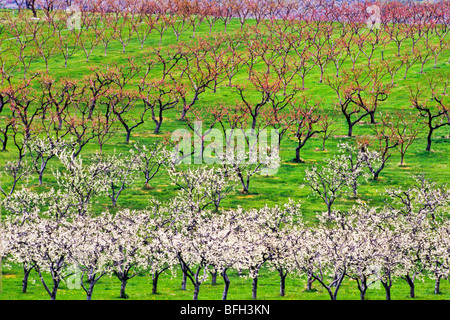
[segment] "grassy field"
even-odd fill
[[[301,152],[304,163],[292,162],[295,154],[295,140],[291,134],[283,140],[281,148],[282,164],[275,176],[256,176],[251,181],[249,194],[241,194],[239,187],[221,203],[223,209],[241,206],[247,208],[286,203],[289,199],[304,200],[303,215],[308,220],[314,220],[315,213],[327,209],[320,199],[313,197],[309,189],[302,187],[305,170],[313,164],[321,164],[324,159],[333,155],[339,142],[353,141],[358,137],[372,134],[371,124],[364,122],[354,128],[354,138],[345,137],[347,129],[344,118],[340,115],[337,126],[339,130],[327,141],[326,151],[320,151],[321,141],[319,137],[313,137]],[[412,181],[411,174],[422,173],[428,178],[441,183],[449,182],[450,175],[449,161],[450,145],[450,127],[444,127],[435,133],[431,152],[425,152],[426,140],[423,132],[406,153],[406,166],[399,166],[400,158],[399,153],[395,152],[377,181],[371,180],[361,183],[358,190],[358,198],[377,206],[382,205],[385,198],[384,190],[389,187],[406,186]],[[94,50],[88,64],[82,51],[77,52],[70,60],[66,69],[61,55],[52,57],[49,64],[50,74],[57,79],[64,77],[79,78],[88,73],[90,67],[114,63],[125,63],[129,57],[140,57],[158,45],[159,35],[152,34],[142,50],[137,39],[131,41],[124,54],[120,43],[112,41],[108,49],[107,56],[103,57],[103,48],[99,47]],[[167,201],[177,192],[165,171],[161,171],[151,182],[152,187],[149,191],[143,187],[143,181],[137,181],[122,193],[116,207],[112,209],[109,198],[100,198],[94,206],[96,212],[126,208],[144,209],[151,197]],[[410,69],[406,80],[402,80],[403,72],[399,73],[387,100],[380,105],[379,111],[409,110],[408,87],[426,83],[426,77],[438,73],[449,75],[448,50],[443,50],[435,70],[433,60],[426,63],[423,74],[419,73],[420,65],[416,64]],[[164,134],[187,126],[179,119],[179,109],[168,111],[159,135],[153,134],[154,124],[149,116],[145,123],[133,132],[130,144],[125,143],[125,133],[121,130],[105,145],[104,152],[126,152],[134,142],[146,144],[161,140]],[[151,295],[151,276],[142,276],[130,280],[127,289],[130,299],[192,299],[192,291],[188,284],[188,291],[180,291],[180,271],[177,277],[171,277],[170,273],[163,274],[159,286],[159,294]],[[22,272],[19,266],[2,269],[2,286],[1,299],[48,299],[47,295],[36,273],[31,273],[35,283],[30,283],[28,294],[21,294],[21,284]],[[302,94],[322,100],[323,110],[332,111],[336,98],[327,84],[318,82],[320,71],[315,67],[306,79],[306,89]],[[313,292],[305,292],[305,279],[294,275],[288,275],[285,299],[329,299],[328,294],[315,283]],[[279,280],[276,273],[263,269],[259,283],[258,299],[279,299]],[[202,95],[195,108],[205,108],[237,99],[236,93],[226,86],[220,86],[215,94],[210,90]],[[416,284],[417,299],[450,299],[450,283],[442,280],[440,295],[433,295],[434,281],[427,279]],[[115,299],[119,297],[120,282],[114,277],[104,276],[95,289],[93,299]],[[251,299],[251,281],[241,278],[236,273],[230,274],[231,284],[229,299]],[[208,280],[200,289],[200,299],[221,299],[222,281],[218,277],[218,285],[212,286]],[[356,282],[346,280],[337,299],[359,299]],[[404,281],[398,279],[392,289],[392,299],[408,299],[409,288]],[[83,290],[70,290],[63,284],[58,292],[57,299],[85,299]],[[36,179],[29,181],[28,187],[38,190],[45,190],[53,185],[54,179],[49,168],[44,176],[44,184],[39,186]],[[384,288],[380,287],[369,289],[366,299],[384,299]],[[5,162],[14,158],[15,151],[11,143],[7,152],[0,153],[0,167],[4,166]],[[355,203],[356,199],[344,196],[337,202],[337,208],[347,208]],[[176,44],[176,38],[169,29],[163,37],[163,47]],[[97,152],[98,146],[92,142],[83,151],[82,158]],[[36,60],[31,65],[30,71],[45,71],[44,61]],[[204,23],[197,29],[197,37],[204,36],[210,32]],[[226,32],[231,33],[239,29],[239,23],[233,19]],[[247,76],[245,72],[240,72],[232,82],[244,82]],[[180,41],[190,41],[191,32],[187,31],[180,36]],[[59,162],[53,158],[49,166],[59,168]],[[213,32],[220,32],[222,28],[220,22],[214,27]],[[2,175],[2,184],[8,188],[9,180]],[[333,67],[329,66],[325,75],[334,75]],[[402,49],[407,51],[411,44],[405,41]],[[362,65],[364,58],[360,57],[358,65]],[[385,54],[392,56],[394,48]],[[381,57],[377,52],[374,61]],[[343,68],[350,67],[348,61]]]
[[[286,292],[284,297],[279,296],[279,278],[275,272],[271,272],[268,268],[263,268],[260,273],[258,284],[258,300],[330,300],[329,295],[318,283],[314,283],[311,291],[306,290],[306,277],[292,274],[286,278]],[[193,287],[188,281],[187,290],[181,290],[181,270],[177,275],[173,275],[169,272],[163,273],[159,281],[157,294],[151,294],[152,283],[150,275],[137,276],[128,281],[126,292],[130,300],[192,300]],[[11,269],[3,269],[3,292],[0,297],[6,300],[48,300],[48,295],[41,283],[37,273],[31,273],[27,293],[21,293],[21,280],[23,276],[20,268],[15,267]],[[450,300],[450,281],[441,281],[441,294],[434,294],[434,281],[424,277],[423,282],[418,280],[416,284],[416,300]],[[119,300],[120,281],[114,276],[103,276],[94,289],[93,300]],[[231,282],[227,300],[250,300],[252,296],[251,280],[241,276],[231,271],[229,275]],[[216,285],[211,285],[211,277],[200,286],[199,300],[218,300],[222,299],[223,280],[218,276]],[[82,288],[76,288],[69,289],[66,284],[62,284],[58,290],[57,300],[82,300],[87,298]],[[338,300],[356,300],[360,298],[356,282],[346,279],[339,291]],[[399,279],[394,282],[391,293],[393,300],[414,300],[409,295],[409,288],[404,280]],[[385,300],[385,292],[382,284],[376,283],[368,289],[365,300]]]

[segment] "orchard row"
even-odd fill
[[[280,275],[280,295],[285,296],[285,277],[308,276],[307,289],[316,284],[324,288],[332,300],[336,299],[344,279],[352,279],[356,281],[362,300],[371,285],[378,282],[383,285],[388,300],[395,280],[402,279],[409,285],[411,298],[415,296],[416,280],[429,277],[435,280],[435,294],[440,292],[440,281],[450,276],[450,224],[447,216],[450,200],[449,190],[418,175],[413,186],[386,190],[385,206],[376,207],[360,201],[349,210],[336,210],[328,203],[328,210],[317,214],[318,223],[310,224],[302,218],[301,202],[291,201],[283,205],[253,209],[216,210],[219,202],[233,183],[233,174],[226,170],[201,166],[184,170],[173,167],[168,169],[173,182],[180,187],[178,194],[164,204],[153,199],[145,210],[122,209],[117,212],[93,213],[91,206],[97,196],[108,191],[102,180],[108,176],[108,163],[86,165],[65,155],[60,156],[69,170],[55,173],[59,188],[39,193],[26,188],[17,191],[3,201],[3,208],[7,211],[2,230],[2,257],[5,262],[24,266],[23,293],[27,290],[28,276],[36,271],[51,299],[55,299],[61,283],[68,279],[79,279],[88,299],[92,298],[96,284],[105,274],[117,277],[121,284],[120,297],[126,298],[126,285],[135,275],[152,274],[152,293],[157,293],[158,279],[163,272],[181,270],[183,277],[182,289],[190,281],[194,288],[193,300],[198,298],[201,286],[210,273],[222,276],[225,284],[223,294],[225,300],[232,284],[227,272],[235,270],[252,281],[252,298],[257,299],[258,275],[263,266]],[[353,188],[356,177],[350,166],[348,157],[333,158],[326,168],[308,170],[305,182],[326,201]]]
[[[372,52],[364,64],[350,65],[341,71],[340,63],[352,56],[342,51],[346,59],[338,59],[337,74],[331,76],[320,74],[320,80],[329,91],[331,102],[324,102],[313,94],[305,95],[304,80],[313,67],[325,70],[319,61],[330,63],[332,55],[325,52],[327,46],[335,44],[335,39],[322,33],[329,29],[320,24],[317,29],[298,24],[307,35],[291,33],[283,29],[269,28],[263,33],[272,37],[270,41],[257,29],[246,35],[222,35],[212,39],[201,39],[188,43],[180,43],[168,48],[157,48],[149,54],[139,58],[129,58],[126,64],[117,63],[91,67],[89,73],[80,79],[68,77],[58,79],[48,74],[35,74],[25,79],[17,78],[2,65],[2,87],[0,91],[0,141],[2,150],[15,149],[14,160],[6,166],[15,182],[24,168],[24,160],[30,155],[41,180],[48,162],[63,145],[70,145],[76,158],[88,144],[96,143],[102,153],[103,146],[120,132],[124,134],[124,139],[128,144],[133,133],[149,127],[148,122],[154,123],[154,134],[160,133],[165,119],[172,117],[174,111],[179,114],[180,125],[191,130],[190,134],[202,141],[208,140],[211,130],[219,130],[226,136],[226,129],[245,133],[248,128],[257,135],[270,127],[278,132],[280,146],[287,137],[297,141],[292,153],[296,162],[301,162],[301,151],[312,137],[320,136],[323,150],[328,139],[346,123],[347,136],[352,137],[357,126],[367,120],[374,134],[357,136],[362,148],[369,147],[382,154],[383,169],[393,150],[399,151],[402,166],[408,149],[423,132],[426,137],[425,151],[431,151],[432,142],[436,132],[449,125],[448,78],[446,73],[433,73],[426,77],[425,82],[407,87],[404,94],[394,102],[401,106],[394,108],[389,103],[390,90],[394,87],[394,77],[404,65],[397,56],[389,60],[371,61]],[[220,99],[214,106],[208,106],[202,99],[211,99],[216,93]],[[220,96],[219,90],[229,90],[236,100]],[[195,122],[202,122],[208,126],[204,131],[195,130]],[[368,33],[372,40],[379,44],[378,33]],[[294,39],[288,49],[282,46],[288,38]],[[168,130],[164,138],[167,143],[172,142]],[[351,46],[360,52],[365,46]],[[248,191],[248,185],[243,184],[244,191]],[[408,65],[405,70],[405,75],[412,65]],[[238,47],[246,47],[248,51],[243,51]],[[393,71],[394,64],[400,67]],[[380,175],[374,172],[375,179]]]

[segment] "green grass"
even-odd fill
[[[284,297],[280,296],[279,276],[267,268],[262,268],[258,280],[258,300],[329,300],[329,296],[326,290],[321,287],[319,283],[314,282],[311,291],[306,291],[306,277],[293,274],[288,275],[286,279],[286,291]],[[175,276],[168,272],[162,274],[158,283],[158,294],[151,294],[152,283],[149,275],[137,276],[129,280],[126,289],[126,293],[131,300],[192,300],[193,287],[188,279],[187,290],[181,290],[181,273],[179,269]],[[21,280],[23,275],[18,267],[3,270],[2,286],[3,290],[0,295],[1,300],[48,300],[49,296],[43,287],[36,272],[31,272],[27,293],[22,293]],[[416,300],[450,300],[450,282],[446,280],[441,280],[441,294],[434,294],[434,281],[426,277],[422,280],[416,280],[415,290]],[[228,300],[248,300],[252,299],[251,279],[240,276],[232,269],[229,273],[231,283],[228,295]],[[119,300],[120,282],[115,276],[103,276],[96,285],[94,289],[93,300]],[[200,286],[199,300],[221,300],[224,282],[222,278],[218,276],[216,285],[211,285],[211,276]],[[347,278],[343,283],[338,295],[338,300],[359,300],[360,296],[356,282]],[[69,289],[66,284],[61,284],[57,294],[57,300],[85,300],[86,296],[82,288]],[[392,286],[391,293],[392,300],[413,300],[409,296],[409,287],[403,279],[397,279]],[[366,294],[366,300],[385,300],[385,291],[381,283],[374,283],[368,290]]]
[[[357,138],[345,138],[347,128],[342,117],[339,117],[339,131],[327,141],[326,152],[320,151],[321,142],[318,137],[313,137],[301,151],[302,163],[293,163],[295,142],[291,134],[283,140],[281,148],[282,165],[275,176],[255,176],[251,181],[249,194],[242,194],[239,187],[221,203],[223,209],[241,207],[247,208],[286,203],[289,198],[304,201],[302,213],[305,219],[314,221],[315,214],[326,209],[320,199],[314,198],[307,187],[302,188],[305,169],[314,164],[321,164],[324,159],[333,155],[340,141],[353,141]],[[399,167],[400,157],[395,151],[377,181],[370,180],[359,185],[358,198],[380,207],[385,197],[384,190],[389,187],[406,186],[413,181],[411,175],[418,173],[440,183],[447,183],[450,178],[449,158],[450,150],[449,128],[445,127],[435,132],[431,152],[425,152],[426,140],[423,132],[406,153],[406,166]],[[88,67],[114,63],[126,63],[128,57],[139,57],[158,46],[159,36],[153,32],[142,51],[137,39],[132,40],[123,55],[121,44],[112,40],[105,58],[101,45],[95,49],[87,64],[83,51],[78,52],[68,61],[68,67],[64,68],[64,61],[59,54],[52,57],[49,64],[50,74],[57,79],[64,77],[80,78],[89,72]],[[142,180],[136,181],[120,195],[117,208],[111,208],[110,198],[98,198],[93,208],[97,212],[127,208],[144,209],[151,197],[166,201],[177,193],[166,172],[162,171],[151,182],[151,190],[144,189]],[[425,83],[425,76],[438,71],[448,75],[450,66],[447,62],[449,51],[444,49],[438,62],[438,69],[434,70],[434,61],[427,62],[423,74],[419,74],[420,67],[417,63],[410,70],[405,81],[400,70],[387,100],[380,105],[379,111],[409,109],[408,86]],[[180,109],[174,109],[167,113],[159,135],[153,135],[154,124],[149,116],[145,123],[133,132],[130,144],[125,143],[125,134],[122,130],[105,145],[104,152],[125,152],[136,142],[148,144],[162,139],[163,134],[187,126],[179,121]],[[127,292],[131,299],[192,299],[192,291],[188,284],[188,291],[180,290],[180,277],[173,278],[166,272],[159,282],[159,295],[151,295],[151,276],[137,277],[129,281]],[[17,266],[2,269],[2,290],[1,299],[47,299],[48,297],[35,273],[31,276],[36,282],[29,284],[29,293],[21,295],[21,269]],[[324,83],[318,83],[319,71],[316,67],[306,78],[306,91],[302,93],[322,101],[322,108],[327,111],[332,111],[336,97]],[[316,292],[305,292],[305,279],[290,274],[287,279],[287,293],[285,299],[328,299],[328,294],[315,283]],[[217,92],[208,91],[202,95],[195,108],[202,108],[235,101],[238,97],[229,87],[219,86]],[[279,286],[277,274],[263,269],[259,283],[258,299],[279,299]],[[120,284],[117,278],[106,276],[96,285],[93,299],[116,299],[119,295]],[[416,288],[417,299],[450,299],[450,286],[448,281],[442,281],[442,295],[433,295],[434,281],[427,280],[423,283],[418,281]],[[251,299],[251,282],[232,273],[229,299]],[[208,281],[200,288],[200,299],[221,299],[222,281],[218,277],[218,285],[212,286]],[[45,173],[43,186],[38,186],[36,179],[29,180],[28,186],[37,190],[45,190],[55,184],[49,168],[60,168],[59,162],[53,159]],[[360,299],[355,282],[346,280],[337,299]],[[392,299],[408,299],[409,288],[403,280],[397,280],[392,289]],[[63,284],[58,292],[57,299],[81,299],[85,297],[82,290],[69,290]],[[0,167],[7,161],[14,159],[15,151],[11,142],[6,152],[0,153]],[[364,123],[354,128],[354,136],[372,135],[371,125]],[[356,203],[356,199],[344,196],[336,204],[336,208],[347,208]],[[167,47],[176,43],[175,35],[168,29],[163,38],[163,46]],[[384,299],[384,288],[370,290],[366,299]],[[43,61],[37,60],[32,63],[30,72],[46,70]],[[83,151],[82,156],[87,157],[99,148],[92,142]],[[197,37],[208,35],[210,29],[203,23],[197,30]],[[231,33],[239,29],[239,23],[233,19],[226,31]],[[246,72],[241,72],[232,82],[239,83],[246,81]],[[187,31],[181,35],[180,41],[190,41],[191,32]],[[9,187],[10,181],[2,176],[2,186]],[[213,32],[221,32],[222,27],[220,22],[214,27]],[[326,75],[334,75],[331,64],[326,71]],[[403,43],[403,50],[409,50],[410,42]],[[5,115],[5,110],[0,116],[0,123]],[[375,62],[380,57],[379,53],[374,57]],[[358,65],[365,59],[361,55]],[[5,57],[6,62],[13,57]],[[351,64],[349,60],[343,68]],[[392,56],[392,51],[385,54]]]

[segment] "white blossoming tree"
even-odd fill
[[[396,278],[402,275],[400,267],[404,259],[404,256],[401,250],[403,241],[401,228],[400,228],[394,224],[398,221],[395,219],[396,215],[388,210],[383,213],[383,220],[388,223],[377,229],[375,235],[378,241],[378,252],[375,258],[375,264],[379,269],[379,279],[385,290],[386,300],[391,300],[391,289]]]
[[[34,220],[35,212],[30,214],[17,216],[9,215],[2,222],[2,239],[1,243],[2,257],[6,262],[16,263],[22,266],[24,275],[22,281],[22,293],[27,293],[29,278],[31,272],[35,269],[36,265],[34,258],[33,252],[31,249],[31,242],[33,239]]]
[[[317,166],[313,166],[305,171],[305,182],[312,190],[314,194],[320,197],[326,205],[328,213],[331,213],[333,205],[337,199],[347,192],[349,188],[353,191],[353,195],[356,197],[358,181],[361,177],[367,179],[368,175],[365,152],[363,152],[358,148],[345,143],[339,145],[339,153],[334,157],[325,160],[325,164],[319,168]]]
[[[113,239],[108,231],[111,219],[110,213],[104,213],[96,217],[76,215],[72,220],[73,236],[73,244],[70,257],[70,261],[74,264],[81,273],[81,286],[85,292],[87,300],[91,300],[93,295],[94,287],[101,278],[106,274],[111,273],[112,265],[111,259],[113,243]]]
[[[74,243],[74,238],[72,234],[72,230],[71,221],[66,218],[57,219],[37,218],[33,224],[31,238],[27,238],[33,257],[33,261],[37,272],[45,289],[50,296],[51,300],[55,300],[61,281],[70,274],[66,274],[66,268]],[[50,280],[44,275],[50,274]]]
[[[356,281],[360,295],[360,300],[365,300],[366,294],[369,287],[379,280],[380,268],[376,263],[376,258],[379,254],[380,242],[379,244],[380,237],[377,236],[378,228],[382,228],[383,219],[381,219],[382,215],[377,210],[377,208],[368,206],[365,202],[360,202],[351,208],[346,214],[342,215],[339,224],[342,224],[339,227],[352,229],[352,238],[354,245],[352,252],[350,254],[351,260],[348,266],[347,272],[347,276]]]
[[[0,184],[0,192],[6,197],[12,195],[16,189],[20,180],[27,180],[32,177],[33,169],[26,159],[19,157],[17,160],[7,161],[2,172],[0,172],[0,176],[6,176],[6,178],[2,178]],[[8,191],[5,186],[5,182],[10,181],[10,186]]]
[[[194,287],[193,300],[197,300],[201,284],[207,279],[206,268],[208,264],[205,256],[207,251],[204,246],[203,239],[196,234],[198,233],[193,230],[198,227],[194,227],[191,229],[185,228],[178,230],[170,229],[160,235],[166,250],[176,257],[180,265],[183,275],[183,281],[182,285],[185,290],[186,280],[189,279]]]
[[[306,241],[302,246],[298,247],[295,253],[295,260],[298,268],[320,283],[327,292],[332,300],[336,300],[340,288],[349,268],[352,259],[351,254],[353,252],[355,245],[353,237],[353,233],[351,229],[340,226],[341,215],[337,211],[327,212],[318,215],[320,224],[302,235]]]
[[[410,287],[410,297],[415,298],[415,279],[423,276],[423,271],[426,266],[427,260],[427,254],[432,243],[433,234],[437,228],[436,224],[442,220],[442,213],[447,211],[450,201],[450,194],[446,185],[439,185],[427,179],[422,175],[414,177],[416,182],[411,186],[405,189],[404,188],[388,189],[387,192],[391,199],[388,206],[391,211],[396,212],[396,218],[395,225],[400,229],[399,233],[402,239],[400,249],[400,251],[405,253],[404,259],[400,266],[403,273],[401,277],[407,282]]]
[[[424,268],[428,271],[430,278],[435,280],[434,294],[440,294],[440,280],[447,278],[450,274],[450,254],[449,250],[450,246],[450,224],[448,220],[445,220],[436,227],[430,234],[429,245],[426,251],[427,262]]]
[[[256,300],[257,296],[258,275],[261,267],[267,262],[274,258],[276,254],[280,255],[278,240],[282,233],[283,228],[288,228],[292,223],[294,216],[298,214],[299,210],[297,205],[291,201],[283,206],[278,206],[270,207],[266,206],[260,209],[252,209],[244,211],[244,215],[238,222],[239,228],[238,236],[242,250],[240,260],[236,265],[237,268],[249,270],[249,276],[252,280],[252,298]]]
[[[121,281],[120,298],[126,298],[128,297],[125,291],[128,280],[147,271],[149,261],[145,253],[145,238],[142,230],[146,215],[145,213],[134,210],[126,209],[120,211],[113,215],[108,215],[109,222],[105,225],[106,231],[112,239],[110,260],[112,265],[112,273]]]
[[[237,180],[237,176],[233,173],[221,167],[211,167],[203,165],[202,166],[188,167],[184,169],[172,165],[168,167],[168,172],[172,181],[180,190],[178,196],[182,198],[189,203],[191,210],[195,210],[200,211],[205,209],[212,204],[217,212],[219,209],[220,203],[228,194],[234,190]]]
[[[92,160],[96,166],[103,169],[100,175],[103,179],[103,183],[107,186],[107,196],[111,199],[113,208],[117,205],[118,198],[122,193],[137,177],[141,159],[134,154],[116,154],[115,152],[112,154],[96,154]]]
[[[95,162],[85,164],[81,157],[73,157],[73,155],[66,150],[63,150],[57,155],[64,167],[63,171],[57,170],[53,172],[56,179],[59,191],[55,192],[63,192],[64,195],[69,195],[71,203],[68,204],[69,207],[76,207],[78,214],[86,214],[89,207],[95,197],[107,194],[108,186],[104,180],[104,175],[105,171],[111,168],[113,164],[110,162],[105,162],[93,161]]]
[[[130,150],[130,153],[135,156],[138,160],[138,166],[137,170],[144,176],[145,180],[144,189],[150,189],[150,182],[156,175],[164,164],[170,161],[171,154],[166,150],[162,144],[154,144],[149,146],[143,145],[135,144],[133,149]]]
[[[275,150],[265,150],[266,154],[258,157],[256,150],[256,144],[252,146],[250,143],[252,149],[247,151],[245,150],[236,150],[236,152],[224,152],[220,159],[222,164],[227,171],[237,176],[238,180],[241,184],[243,193],[249,193],[251,178],[257,174],[267,174],[274,170],[278,170],[281,160],[277,151]]]
[[[304,229],[305,225],[301,213],[301,204],[290,200],[281,209],[285,216],[280,219],[281,220],[277,227],[273,229],[274,233],[272,237],[270,245],[272,256],[269,262],[270,268],[276,270],[280,277],[280,296],[285,296],[286,278],[296,267],[295,260],[293,254],[295,247],[297,238],[295,232]]]
[[[61,139],[49,137],[47,138],[43,138],[35,137],[35,138],[27,140],[26,146],[29,152],[28,153],[32,161],[33,168],[37,172],[39,180],[39,184],[42,185],[44,172],[50,160],[67,147],[70,144]]]
[[[22,281],[22,292],[27,293],[29,275],[36,265],[34,258],[34,252],[32,248],[34,232],[34,225],[39,214],[45,204],[46,199],[45,195],[39,194],[28,189],[23,188],[14,193],[3,200],[1,205],[6,210],[7,214],[3,222],[4,232],[3,231],[4,240],[2,244],[9,261],[22,265],[24,274]]]

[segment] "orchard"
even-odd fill
[[[222,0],[62,1],[14,1],[14,8],[0,9],[0,134],[1,300],[54,299],[195,299],[308,299],[355,300],[450,299],[450,189],[447,184],[450,177],[449,31],[450,5],[448,0],[432,1]]]

